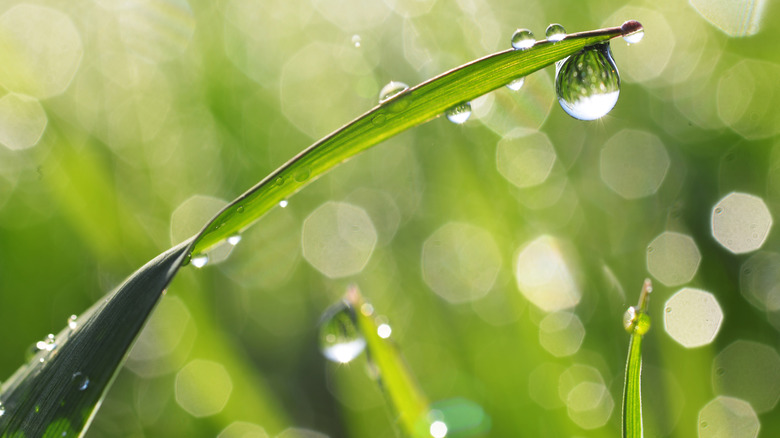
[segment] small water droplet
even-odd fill
[[[352,36],[351,40],[353,45],[357,48],[361,47],[361,42],[362,40],[360,36],[356,34]]]
[[[523,50],[527,49],[531,47],[535,44],[535,40],[533,34],[530,30],[526,29],[517,29],[513,34],[511,40],[511,44],[514,49],[519,50]]]
[[[708,423],[706,421],[702,421],[700,425],[701,425],[701,427],[706,429],[708,427]]]
[[[546,37],[548,41],[556,42],[562,40],[566,35],[566,31],[562,25],[557,23],[553,23],[548,26],[545,33]]]
[[[666,313],[671,313],[672,311],[672,307],[666,307],[665,309]]]
[[[630,333],[632,332],[635,326],[637,318],[636,309],[633,305],[624,312],[623,317],[623,323],[624,329]]]
[[[722,214],[723,210],[723,208],[719,207],[715,209],[715,214]]]
[[[88,377],[83,375],[82,373],[78,371],[72,375],[71,381],[76,383],[78,391],[84,391],[89,387],[90,381]]]
[[[38,341],[35,346],[38,351],[50,351],[54,350],[57,346],[55,336],[52,334],[48,334],[42,341]]]
[[[282,200],[279,202],[279,206],[282,208],[286,208],[288,205],[288,200]]]
[[[513,91],[517,91],[521,89],[524,84],[525,78],[526,77],[521,77],[511,81],[508,85],[507,83],[506,87]]]
[[[356,321],[356,316],[352,307],[343,301],[331,307],[323,314],[319,336],[321,351],[326,358],[332,361],[340,363],[349,363],[365,349],[366,341],[359,331]]]
[[[303,182],[307,180],[310,176],[311,172],[309,168],[304,168],[297,170],[294,175],[294,178],[296,182]]]
[[[402,82],[395,81],[391,81],[383,87],[380,91],[379,96],[379,104],[383,103],[400,94],[408,89],[408,85]]]
[[[192,257],[191,262],[196,268],[201,268],[205,266],[208,262],[209,258],[207,254],[199,254]]]
[[[237,207],[236,212],[240,214],[245,212],[245,207],[242,205]]]
[[[383,323],[384,324],[380,324],[377,328],[377,334],[380,338],[385,339],[389,338],[392,333],[392,328],[389,324]]]
[[[629,44],[633,44],[637,43],[643,39],[644,35],[643,27],[638,21],[632,20],[628,20],[621,26],[621,30],[623,34],[623,39]]]
[[[617,68],[612,58],[609,43],[602,43],[587,47],[557,64],[555,81],[557,94],[560,105],[568,114],[577,119],[584,120],[594,120],[602,117],[614,108],[619,96],[620,86],[620,80]]]
[[[376,114],[372,119],[372,123],[376,126],[380,126],[384,124],[386,120],[386,116],[382,114]]]
[[[68,318],[67,323],[68,327],[72,330],[75,330],[78,326],[78,316],[74,314]]]
[[[445,114],[448,119],[453,123],[458,124],[462,124],[466,122],[469,118],[471,114],[471,106],[469,102],[464,102],[447,110]]]
[[[241,241],[242,237],[239,233],[234,233],[226,239],[229,245],[235,246]]]

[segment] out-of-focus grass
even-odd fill
[[[603,427],[584,430],[559,394],[561,373],[577,363],[598,370],[615,405],[620,399],[627,341],[615,331],[637,280],[647,276],[647,245],[666,229],[691,236],[702,256],[694,277],[684,284],[657,284],[650,313],[656,327],[644,337],[644,388],[654,388],[643,400],[645,436],[696,436],[699,410],[724,390],[712,385],[713,358],[736,339],[748,339],[776,347],[777,314],[752,308],[739,292],[743,265],[752,254],[734,255],[712,239],[711,211],[719,199],[735,189],[760,196],[778,218],[777,135],[757,136],[748,111],[744,118],[722,113],[732,87],[765,131],[775,85],[762,75],[776,68],[777,8],[766,7],[760,33],[750,38],[730,38],[700,17],[688,4],[668,1],[624,7],[625,2],[590,1],[585,12],[566,3],[424,2],[418,10],[403,2],[376,2],[369,11],[356,2],[331,8],[327,2],[232,2],[190,2],[191,19],[173,20],[176,30],[194,23],[192,36],[181,49],[164,58],[137,43],[140,34],[159,39],[182,33],[127,31],[135,16],[91,1],[38,3],[66,13],[77,29],[86,50],[65,94],[41,100],[49,122],[37,146],[17,153],[0,147],[0,318],[6,327],[0,376],[8,376],[22,361],[29,345],[62,326],[69,315],[85,308],[149,258],[170,245],[170,214],[193,193],[230,199],[316,139],[374,105],[380,86],[393,79],[413,84],[470,59],[507,47],[515,27],[528,27],[538,35],[553,20],[575,30],[611,25],[633,17],[646,25],[645,40],[625,51],[619,41],[612,46],[623,80],[621,99],[612,114],[596,123],[575,122],[556,107],[549,71],[535,74],[518,93],[497,89],[490,101],[474,102],[474,118],[462,127],[439,120],[402,135],[340,167],[261,220],[223,264],[183,272],[167,292],[186,329],[158,324],[146,355],[136,353],[105,402],[89,436],[213,436],[234,421],[248,421],[278,432],[255,413],[242,411],[239,393],[254,392],[253,378],[267,381],[272,402],[290,414],[290,424],[338,436],[391,436],[395,419],[363,370],[363,358],[344,368],[325,364],[315,345],[318,315],[342,295],[348,282],[357,281],[366,297],[385,313],[412,371],[432,401],[461,397],[480,403],[492,419],[491,436],[513,436],[519,429],[531,436],[616,436],[621,425],[617,406]],[[574,355],[556,357],[540,344],[540,324],[546,315],[517,291],[514,259],[523,246],[543,234],[555,235],[569,251],[568,263],[583,296],[574,310],[586,331],[582,346]],[[453,305],[432,291],[421,262],[424,241],[447,222],[469,223],[489,232],[501,257],[495,280],[482,299]],[[327,200],[346,201],[369,212],[380,242],[359,275],[329,280],[301,255],[301,230],[308,215]],[[671,162],[656,193],[637,199],[622,198],[603,180],[602,146],[624,128],[649,133],[661,142]],[[663,329],[663,302],[684,285],[712,291],[724,311],[723,325],[713,343],[696,349],[681,348]],[[496,168],[496,143],[516,127],[542,130],[557,155],[547,181],[533,188],[515,188]],[[196,358],[219,362],[233,381],[231,400],[218,415],[198,419],[183,409],[176,395],[177,373]],[[772,435],[780,426],[776,408],[759,414],[762,434]],[[777,251],[777,234],[771,231],[761,250]],[[741,64],[756,74],[745,79]],[[94,207],[73,211],[79,203]]]

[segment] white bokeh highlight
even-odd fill
[[[561,373],[558,386],[559,396],[566,404],[569,418],[580,427],[587,430],[591,430],[604,426],[608,421],[614,409],[614,401],[608,389],[600,372],[595,368],[581,364],[574,364]]]
[[[311,213],[304,221],[302,232],[302,249],[304,258],[316,269],[329,278],[340,278],[356,274],[362,271],[369,259],[377,243],[377,232],[370,218],[364,209],[348,203],[330,201],[323,204]]]
[[[651,133],[643,131],[624,129],[608,139],[601,151],[600,160],[600,174],[603,181],[609,188],[625,199],[636,199],[652,195],[659,189],[668,171],[670,164],[670,159],[663,144],[659,138]]]
[[[196,359],[190,362],[177,373],[175,383],[175,398],[180,407],[193,416],[199,418],[217,414],[223,410],[229,399],[233,388],[232,380],[224,366],[216,362],[200,359]]]
[[[756,413],[748,402],[735,398],[724,396],[718,396],[707,404],[700,410],[698,418],[698,438],[757,438],[760,427],[760,423]]]
[[[500,252],[491,234],[485,229],[467,223],[450,222],[439,228],[424,242],[422,252],[422,270],[424,281],[439,296],[452,303],[460,303],[476,300],[486,295],[492,288],[502,263]]]
[[[543,235],[523,246],[519,251],[515,263],[515,275],[518,288],[522,295],[537,307],[546,312],[551,312],[563,310],[576,306],[581,298],[581,291],[567,261],[560,240],[548,235]]]
[[[512,131],[501,139],[498,143],[496,153],[496,165],[500,174],[515,186],[521,188],[529,187],[541,184],[546,180],[550,173],[556,160],[556,154],[551,141],[547,135],[541,132],[522,129],[518,128]]]
[[[46,113],[37,99],[27,96],[14,93],[8,93],[0,99],[0,142],[10,150],[20,150],[29,148],[36,145],[42,136],[48,121]]]
[[[687,348],[693,348],[706,345],[712,342],[720,329],[723,318],[723,312],[715,297],[710,293],[699,289],[683,288],[666,301],[664,308],[664,326],[666,333],[681,345]]]
[[[759,251],[754,254],[743,263],[740,270],[740,292],[747,301],[755,307],[761,310],[773,312],[780,310],[780,253],[765,251]]]
[[[691,281],[697,271],[701,261],[701,254],[695,242],[690,236],[675,232],[665,231],[658,236],[647,246],[647,268],[651,275],[666,286],[677,286]]]
[[[744,193],[732,192],[720,200],[713,209],[712,218],[712,232],[714,237],[723,247],[736,254],[741,254],[757,250],[763,245],[770,231],[773,221],[770,211],[764,201],[759,197]]]
[[[256,424],[242,421],[235,421],[223,429],[216,438],[269,438],[269,436],[264,429],[264,428]]]
[[[575,354],[581,346],[585,336],[585,329],[579,317],[574,313],[563,311],[548,314],[539,324],[539,341],[541,346],[551,354],[556,357],[563,357]]]

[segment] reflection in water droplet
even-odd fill
[[[629,44],[635,44],[639,42],[643,39],[644,35],[644,31],[640,31],[638,32],[624,36],[623,39]]]
[[[235,233],[230,236],[226,239],[228,243],[229,244],[233,246],[237,245],[240,241],[241,241],[242,237],[239,233]]]
[[[465,102],[452,107],[445,112],[447,119],[456,124],[462,124],[466,122],[469,118],[471,114],[471,106],[469,102]]]
[[[75,330],[78,326],[78,316],[74,314],[68,318],[67,324],[68,326],[71,330]]]
[[[617,68],[612,58],[609,43],[603,43],[587,47],[558,64],[556,71],[556,92],[561,106],[568,114],[577,119],[584,120],[594,120],[604,116],[614,107],[618,100],[620,85],[620,80]]]
[[[361,47],[361,38],[359,35],[355,34],[356,35],[353,35],[351,40],[353,45],[357,48]]]
[[[324,356],[329,360],[340,363],[348,363],[358,356],[365,349],[366,341],[360,333],[356,323],[356,317],[354,313],[354,309],[345,302],[342,301],[331,307],[323,314],[319,336],[320,348]]]
[[[562,40],[566,35],[565,29],[561,24],[553,23],[548,26],[545,33],[546,37],[548,41],[552,41],[554,42]]]
[[[511,44],[514,49],[519,50],[523,50],[527,49],[531,47],[535,44],[535,40],[533,34],[530,30],[526,29],[517,29],[512,36],[511,40]]]
[[[391,81],[382,88],[379,94],[379,104],[383,103],[387,101],[408,89],[408,85],[402,82],[395,81]]]
[[[287,200],[283,200],[279,202],[279,206],[282,208],[286,208],[288,206],[288,202]]]
[[[525,82],[525,77],[520,77],[507,84],[506,87],[513,91],[517,91],[521,89]]]
[[[74,382],[77,386],[78,391],[84,391],[89,387],[90,381],[88,377],[83,375],[81,372],[77,372],[72,375],[71,381]]]
[[[196,267],[197,268],[201,268],[205,266],[208,262],[209,258],[207,254],[199,254],[194,256],[193,256],[191,260],[192,265]]]

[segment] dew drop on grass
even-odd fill
[[[236,212],[240,214],[245,212],[245,207],[243,206],[238,206],[236,210]]]
[[[78,316],[74,314],[68,318],[67,323],[68,327],[72,330],[75,330],[78,326]]]
[[[524,84],[525,78],[526,77],[521,77],[512,81],[506,85],[506,87],[513,91],[517,91],[521,89]]]
[[[636,333],[643,336],[650,328],[650,319],[648,315],[638,311],[635,306],[630,306],[623,315],[623,325],[626,331],[630,333]]]
[[[456,105],[445,112],[447,119],[453,123],[458,124],[462,124],[466,122],[469,118],[472,112],[470,102],[463,102],[463,103]]]
[[[231,245],[231,246],[235,246],[241,241],[242,237],[239,233],[235,233],[231,235],[226,239],[227,243]]]
[[[643,39],[644,33],[642,25],[638,22],[634,20],[629,20],[624,23],[621,27],[621,31],[623,32],[623,39],[629,44],[633,44],[637,43]]]
[[[360,334],[354,309],[343,300],[326,310],[322,318],[319,331],[319,342],[321,351],[326,358],[336,363],[348,363],[358,356],[364,349],[366,345],[364,337]]]
[[[84,375],[80,372],[77,372],[72,375],[71,381],[75,384],[78,391],[85,391],[89,387],[90,381],[88,377]]]
[[[208,262],[209,258],[207,254],[199,254],[194,256],[193,256],[191,260],[192,265],[196,267],[197,268],[201,268],[205,266]]]
[[[402,82],[395,81],[391,81],[383,87],[380,91],[379,96],[379,104],[383,103],[398,95],[408,89],[408,85]]]
[[[553,23],[548,26],[545,33],[546,37],[548,41],[556,42],[562,40],[566,35],[565,29],[561,24]]]
[[[35,350],[40,351],[47,351],[49,352],[53,350],[57,347],[55,336],[52,334],[48,334],[43,340],[39,341],[35,344]]]
[[[279,206],[282,208],[286,208],[287,207],[289,203],[288,200],[284,199],[286,200],[282,200],[279,202]]]
[[[586,48],[562,61],[557,65],[555,83],[556,92],[560,105],[568,114],[577,119],[584,120],[594,120],[602,117],[612,110],[617,102],[620,89],[620,80],[617,68],[612,57],[609,43],[600,43]]]
[[[517,29],[513,34],[511,39],[511,43],[512,47],[516,50],[523,50],[527,49],[531,47],[535,44],[535,39],[532,32],[527,29]]]

